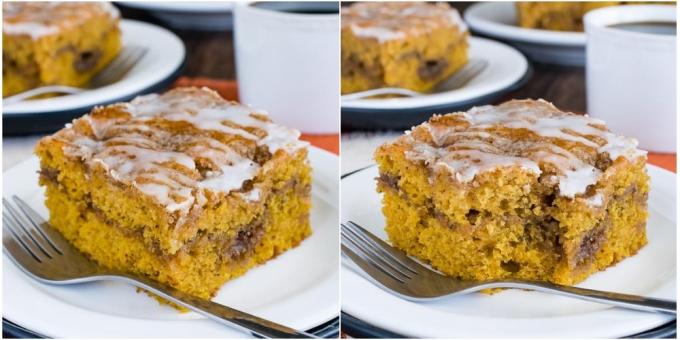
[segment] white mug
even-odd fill
[[[637,32],[614,27],[611,25],[651,22],[665,22],[676,23],[676,7],[671,5],[627,5],[623,6],[607,7],[589,12],[584,19],[587,40],[586,61],[587,109],[591,116],[604,120],[614,132],[638,139],[641,149],[657,152],[676,152],[676,36]]]
[[[339,8],[335,8],[338,12],[332,13],[314,13],[314,5],[327,7],[338,2],[322,4],[316,3],[256,3],[239,3],[235,5],[234,24],[236,65],[240,102],[267,111],[275,122],[289,127],[298,129],[305,133],[320,134],[339,132],[339,70]],[[272,9],[259,6],[274,6],[278,8]]]

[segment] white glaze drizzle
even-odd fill
[[[30,36],[32,40],[36,40],[46,36],[56,34],[64,27],[72,27],[82,24],[82,21],[90,17],[92,14],[85,10],[92,10],[106,13],[114,20],[120,17],[119,11],[111,3],[105,2],[95,2],[76,4],[70,3],[48,2],[32,2],[28,3],[16,2],[3,2],[3,34],[12,35],[25,35]]]
[[[397,40],[406,38],[406,33],[383,27],[363,27],[359,25],[351,25],[352,32],[355,36],[365,38],[374,38],[381,43],[392,40]]]
[[[589,197],[583,199],[587,205],[594,207],[599,207],[603,206],[604,202],[604,198],[602,194],[598,192],[598,193],[595,194]]]
[[[199,103],[181,98],[174,98],[170,100],[159,100],[159,95],[153,94],[135,98],[127,108],[135,117],[146,117],[150,119],[161,115],[163,119],[174,121],[186,121],[201,129],[219,131],[224,133],[237,135],[255,141],[260,145],[268,146],[269,151],[273,153],[280,149],[291,153],[309,144],[299,140],[300,132],[296,130],[287,128],[255,117],[252,115],[267,116],[266,112],[232,102],[223,101],[211,104],[207,107]],[[260,138],[243,129],[229,126],[224,123],[229,122],[245,127],[251,127],[263,130],[267,133],[264,138]]]
[[[261,192],[259,188],[254,188],[247,192],[241,193],[240,192],[241,197],[245,200],[251,202],[256,202],[260,201],[261,197]]]
[[[307,144],[297,140],[299,132],[276,125],[262,118],[264,113],[236,103],[226,102],[209,89],[175,89],[163,95],[149,95],[138,98],[127,104],[115,104],[108,110],[123,111],[130,117],[104,118],[87,115],[80,119],[80,123],[86,123],[94,137],[77,133],[72,125],[54,135],[65,143],[64,152],[80,158],[92,167],[101,167],[115,180],[130,184],[162,205],[168,212],[179,212],[178,224],[183,223],[192,208],[202,206],[207,200],[204,191],[227,193],[241,188],[243,183],[256,177],[261,169],[260,165],[238,152],[234,147],[214,138],[199,134],[178,135],[154,126],[152,120],[157,119],[164,121],[185,122],[203,130],[212,130],[231,135],[235,135],[268,147],[272,154],[280,149],[291,154]],[[260,196],[259,190],[254,189],[240,196],[249,201],[258,201]],[[265,133],[263,138],[243,129],[244,126],[256,128]],[[197,163],[209,164],[209,169],[201,175]]]
[[[372,38],[381,43],[392,40],[404,39],[409,34],[427,34],[429,30],[443,24],[457,28],[459,32],[467,32],[467,27],[457,11],[444,4],[412,3],[403,2],[399,3],[357,3],[341,9],[343,24],[349,27],[355,36],[365,38]]]
[[[497,106],[486,106],[474,108],[467,112],[454,114],[460,124],[448,125],[426,123],[422,125],[430,135],[434,146],[424,141],[417,140],[411,131],[404,137],[412,147],[406,153],[407,159],[424,162],[433,169],[443,169],[449,171],[460,182],[471,182],[477,174],[503,167],[518,167],[539,176],[547,165],[556,169],[556,175],[550,177],[558,186],[560,195],[571,198],[584,194],[589,186],[597,183],[603,173],[594,166],[583,161],[572,152],[552,143],[553,139],[578,143],[599,153],[607,153],[612,162],[622,156],[632,161],[647,154],[636,148],[637,142],[633,139],[616,135],[606,130],[602,121],[588,117],[561,112],[547,101],[513,101]],[[515,129],[524,129],[544,138],[539,140],[513,141],[494,132],[496,128]],[[586,202],[593,205],[601,204],[601,200],[591,196]]]
[[[40,23],[32,22],[23,22],[13,23],[3,22],[3,33],[9,35],[27,35],[31,37],[31,39],[36,40],[44,36],[50,35],[59,32],[59,28],[55,26],[45,25]]]

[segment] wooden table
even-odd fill
[[[533,75],[526,85],[513,93],[508,94],[507,98],[515,98],[519,99],[528,98],[535,99],[542,98],[551,102],[559,108],[563,110],[575,112],[586,112],[585,69],[581,67],[575,67],[557,66],[534,63],[532,63],[534,70]],[[462,15],[466,8],[476,2],[450,2],[451,6],[457,9]]]
[[[122,6],[118,6],[121,12],[123,18],[149,22],[163,27],[178,35],[185,45],[187,52],[187,59],[185,68],[182,75],[192,77],[205,77],[232,80],[236,78],[233,43],[233,31],[207,32],[175,29],[142,10],[129,8]]]

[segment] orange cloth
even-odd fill
[[[648,155],[648,163],[661,167],[672,172],[676,172],[677,160],[677,156],[678,155],[674,154],[650,153]]]
[[[181,77],[171,86],[173,87],[186,86],[207,87],[216,91],[227,100],[238,100],[238,89],[235,81],[227,80],[221,80],[209,78],[197,78]],[[302,134],[301,139],[309,142],[315,146],[337,154],[339,154],[339,134],[322,135]]]

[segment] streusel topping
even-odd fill
[[[57,33],[63,29],[80,26],[85,22],[93,18],[107,15],[114,19],[118,19],[120,16],[119,11],[111,4],[107,2],[42,2],[18,1],[16,2],[3,2],[3,34],[14,35],[27,35],[34,39]]]
[[[457,28],[460,33],[467,31],[467,27],[461,18],[457,10],[453,9],[447,4],[443,3],[411,2],[360,2],[341,9],[342,21],[342,26],[351,28],[354,34],[361,37],[374,38],[381,42],[398,39],[402,39],[409,35],[415,35],[426,34],[434,29],[442,27],[449,28]]]
[[[131,186],[152,197],[169,211],[184,216],[194,207],[200,207],[205,204],[207,195],[236,191],[247,200],[259,200],[259,188],[250,188],[250,192],[244,191],[243,184],[257,176],[266,166],[266,162],[278,152],[293,154],[308,144],[299,140],[300,132],[274,124],[265,113],[234,102],[225,101],[214,91],[204,88],[178,88],[161,95],[154,94],[138,97],[130,102],[95,108],[92,113],[78,119],[51,137],[63,143],[66,155],[81,158],[91,171],[102,169],[113,179]]]
[[[633,162],[647,153],[639,150],[635,139],[617,135],[609,131],[603,121],[589,117],[561,111],[548,102],[541,100],[513,100],[500,105],[476,107],[467,112],[462,112],[433,117],[429,121],[414,128],[402,138],[409,146],[406,156],[410,160],[418,162],[424,161],[431,169],[448,171],[459,181],[465,183],[473,181],[477,174],[503,167],[519,167],[539,176],[545,175],[558,186],[561,195],[572,198],[587,191],[588,186],[596,183],[608,167],[621,156]]]

